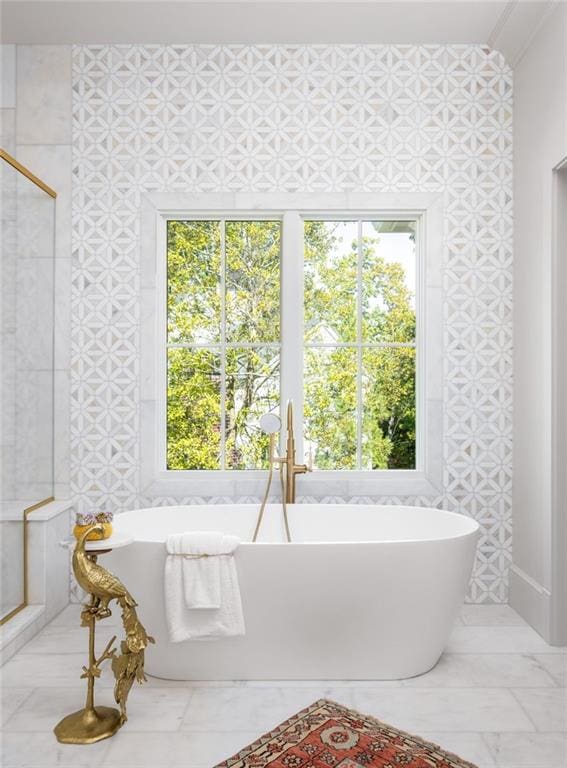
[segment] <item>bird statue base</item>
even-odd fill
[[[89,651],[88,666],[84,666],[81,678],[87,678],[87,692],[85,708],[64,717],[53,730],[59,742],[70,744],[90,744],[113,736],[127,720],[126,705],[130,689],[135,681],[141,683],[145,681],[144,668],[144,652],[148,644],[155,642],[146,632],[137,615],[136,608],[137,604],[123,584],[112,574],[97,563],[97,555],[109,550],[89,553],[85,551],[85,543],[89,534],[101,526],[90,526],[77,541],[73,556],[73,569],[78,582],[90,595],[90,600],[81,611],[81,625],[89,628]],[[122,621],[126,638],[120,642],[120,655],[113,646],[117,636],[112,637],[99,657],[95,654],[95,623],[111,615],[108,605],[111,600],[116,600],[122,608]],[[101,674],[101,664],[106,660],[110,660],[115,679],[114,698],[120,709],[94,705],[94,682]]]
[[[120,713],[118,709],[102,706],[98,706],[91,709],[84,708],[63,718],[53,730],[59,742],[69,744],[87,744],[94,743],[112,736],[117,732],[122,725]]]

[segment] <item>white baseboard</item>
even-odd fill
[[[510,569],[510,580],[509,603],[543,638],[546,642],[550,642],[551,593],[516,565],[514,563]]]

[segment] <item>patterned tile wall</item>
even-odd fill
[[[445,199],[444,308],[444,493],[438,498],[373,500],[440,505],[475,517],[482,525],[482,537],[469,599],[475,602],[501,602],[507,599],[507,571],[511,556],[512,336],[512,74],[499,54],[478,46],[96,46],[75,46],[73,70],[73,187],[72,366],[72,487],[79,508],[109,507],[117,511],[142,505],[199,499],[145,499],[139,494],[139,212],[142,193],[167,189],[176,192],[241,191],[267,192],[410,191],[440,192]]]

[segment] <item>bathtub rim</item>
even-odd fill
[[[310,503],[308,504],[287,504],[288,510],[291,511],[298,508],[323,507],[382,508],[426,511],[440,514],[445,518],[451,518],[466,526],[467,530],[456,532],[450,535],[424,538],[366,539],[327,541],[316,540],[300,541],[293,540],[293,529],[291,542],[283,541],[259,541],[255,542],[242,538],[239,547],[245,547],[249,545],[257,546],[324,546],[380,544],[382,545],[421,544],[460,540],[472,536],[478,536],[480,529],[480,524],[476,519],[461,513],[426,506],[386,504]],[[121,518],[128,516],[133,516],[141,512],[153,512],[179,509],[180,507],[193,508],[213,508],[232,509],[238,507],[255,508],[259,510],[259,504],[246,502],[242,503],[214,504],[185,504],[144,507],[125,511],[116,515],[114,519],[114,526],[118,531],[121,527]],[[154,544],[165,544],[166,538],[148,537],[147,533],[142,537],[139,526],[133,526],[134,530],[128,531],[135,543]],[[281,504],[276,503],[268,505],[267,509],[278,507],[281,512]],[[290,520],[290,528],[294,524]]]

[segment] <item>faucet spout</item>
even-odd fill
[[[305,464],[296,464],[294,431],[293,422],[293,403],[290,399],[287,404],[287,428],[286,455],[281,459],[282,469],[285,464],[285,497],[286,503],[295,503],[296,491],[296,475],[306,473],[311,471],[311,467]]]

